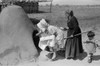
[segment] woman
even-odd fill
[[[53,52],[54,56],[52,57],[52,59],[55,59],[56,58],[56,51],[58,51],[59,50],[59,48],[63,48],[64,43],[63,43],[65,41],[63,39],[64,38],[64,34],[63,31],[59,28],[57,27],[52,25],[49,25],[46,21],[45,19],[43,19],[37,25],[40,30],[39,34],[44,33],[44,32],[51,36],[53,35],[55,36],[55,40],[53,42],[50,42],[50,44],[48,45],[51,51]],[[49,37],[49,36],[48,36]],[[46,38],[47,38],[47,37]],[[50,39],[50,38],[49,38]],[[59,46],[59,47],[58,47]]]
[[[80,28],[77,20],[73,13],[73,11],[66,11],[66,13],[65,14],[68,19],[67,22],[68,30],[67,37],[68,37],[65,44],[65,57],[68,59],[74,59],[78,56],[79,56],[80,53],[84,53],[83,52],[82,42],[81,35],[78,35],[76,34],[78,34],[81,33],[81,29]],[[78,36],[76,36],[74,35],[77,35]]]

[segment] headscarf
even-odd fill
[[[95,35],[95,33],[93,31],[89,31],[87,34],[88,37],[94,37]]]
[[[46,21],[45,19],[41,19],[39,23],[37,25],[39,29],[43,32],[44,32],[49,25]]]
[[[65,14],[70,14],[68,15],[73,16],[73,10],[67,10],[66,9]]]

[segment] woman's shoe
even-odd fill
[[[91,63],[92,62],[92,58],[89,58],[88,61],[88,63]]]

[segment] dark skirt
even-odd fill
[[[77,58],[75,57],[79,56],[80,53],[83,53],[82,40],[82,39],[81,35],[79,35],[72,38],[68,38],[66,41],[65,48],[65,57],[67,58],[71,57],[72,58]]]

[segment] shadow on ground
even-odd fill
[[[83,60],[87,57],[87,53],[85,52],[84,51],[81,55],[80,53],[80,56],[76,59]]]
[[[51,12],[39,11],[36,13],[49,13]]]
[[[93,58],[93,60],[97,61],[100,60],[100,55],[94,55]]]
[[[63,50],[61,50],[57,52],[57,57],[52,61],[61,60],[65,59],[65,51]]]
[[[58,55],[56,60],[60,60],[65,59],[65,51],[61,51],[63,50],[59,51],[58,50],[57,55]],[[74,60],[80,59],[78,60],[83,60],[87,57],[87,53],[86,52],[82,52],[84,53],[80,54],[80,56],[79,56],[75,59]],[[97,57],[98,57],[98,56],[97,55]],[[99,57],[100,59],[100,56]]]
[[[35,12],[29,12],[31,13],[27,12],[27,14],[34,14],[32,13],[37,14],[41,14],[48,13],[52,13],[50,12],[42,11],[39,11]]]

